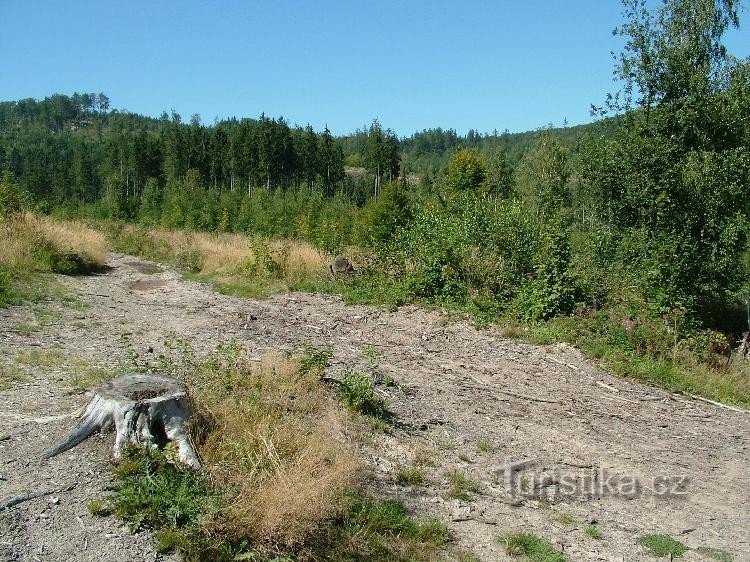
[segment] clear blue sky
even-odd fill
[[[528,130],[549,124],[588,122],[589,103],[600,103],[613,86],[611,50],[619,51],[621,43],[610,32],[620,21],[620,4],[617,0],[445,1],[250,1],[132,0],[128,1],[0,0],[0,100],[47,96],[52,93],[105,92],[111,99],[113,107],[154,116],[173,108],[186,119],[198,112],[206,123],[228,116],[282,115],[292,122],[321,128],[327,123],[335,134],[350,132],[376,118],[401,135],[436,126],[459,131]],[[742,12],[744,31],[732,33],[727,42],[735,56],[750,56],[749,11]]]

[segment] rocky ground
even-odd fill
[[[164,340],[185,340],[200,354],[236,338],[254,356],[269,350],[297,350],[305,343],[334,345],[330,377],[352,367],[368,372],[378,380],[377,392],[386,400],[394,421],[362,447],[380,493],[401,497],[417,515],[438,517],[448,523],[459,545],[487,561],[507,559],[496,537],[507,532],[529,531],[549,539],[572,560],[653,560],[636,540],[651,532],[671,535],[690,547],[683,560],[713,560],[699,548],[722,549],[738,560],[750,560],[750,414],[726,409],[613,377],[592,365],[569,346],[538,347],[513,341],[440,313],[407,306],[393,312],[366,306],[346,306],[336,297],[296,293],[258,301],[220,295],[204,284],[184,281],[177,272],[113,253],[107,274],[64,280],[78,300],[0,309],[0,356],[8,371],[29,376],[0,393],[0,502],[30,493],[45,493],[0,511],[0,560],[158,560],[147,533],[132,534],[114,518],[97,518],[88,513],[87,502],[103,494],[110,480],[107,462],[112,435],[99,436],[52,460],[39,460],[40,451],[65,434],[86,397],[70,390],[99,369],[146,368],[164,351]],[[397,474],[414,467],[425,476],[424,484],[397,483]],[[591,538],[584,530],[593,522],[602,539]]]

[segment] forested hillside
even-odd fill
[[[569,340],[597,355],[609,355],[636,376],[668,378],[681,354],[714,365],[713,353],[735,346],[746,322],[742,304],[749,293],[747,235],[750,204],[744,193],[750,183],[750,61],[731,58],[721,42],[727,28],[740,26],[737,2],[670,0],[651,12],[636,0],[625,2],[624,23],[617,31],[627,42],[613,70],[623,88],[609,97],[597,113],[612,116],[588,126],[525,133],[458,136],[454,130],[431,129],[401,140],[375,120],[367,130],[340,138],[287,123],[283,118],[234,119],[204,126],[196,114],[186,123],[175,113],[155,119],[112,110],[105,94],[82,94],[0,103],[0,166],[5,172],[0,189],[1,198],[61,214],[136,222],[149,226],[306,239],[326,252],[338,252],[355,245],[362,254],[361,274],[348,287],[358,299],[397,304],[412,301],[433,302],[467,311],[481,319],[542,328],[540,341]],[[667,362],[661,372],[642,358]]]

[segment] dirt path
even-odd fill
[[[305,294],[279,295],[263,302],[223,296],[202,284],[184,281],[172,270],[157,270],[131,257],[113,254],[108,274],[66,281],[85,304],[72,307],[51,303],[46,325],[37,330],[21,329],[33,314],[29,306],[0,310],[0,350],[7,364],[18,354],[58,346],[63,353],[106,367],[148,363],[163,350],[163,343],[170,334],[189,341],[195,350],[202,353],[235,338],[253,355],[277,349],[297,350],[306,342],[334,345],[331,376],[347,368],[361,368],[397,385],[377,385],[398,422],[363,449],[381,492],[403,498],[416,513],[444,519],[460,544],[486,561],[506,559],[496,537],[504,532],[530,531],[550,539],[573,560],[652,560],[636,542],[639,536],[652,533],[669,534],[693,548],[710,547],[729,551],[736,560],[750,560],[750,414],[738,413],[619,379],[598,370],[568,346],[541,347],[522,344],[450,319],[445,314],[406,307],[393,312],[362,306],[346,306],[336,297]],[[85,396],[69,394],[67,366],[31,366],[32,379],[0,394],[0,499],[33,490],[62,490],[0,512],[0,560],[157,560],[148,535],[132,535],[113,518],[96,518],[87,513],[87,501],[101,495],[109,480],[106,462],[111,436],[93,439],[51,461],[38,461],[38,452],[63,435],[72,420],[59,418],[85,403]],[[457,471],[479,484],[479,491],[459,500],[451,497],[449,471]],[[398,470],[421,465],[427,485],[406,486],[395,483]],[[595,520],[604,540],[594,540],[584,532],[585,524]],[[364,349],[370,344],[377,352],[378,368],[370,367]],[[711,560],[691,549],[683,560]],[[510,462],[529,461],[515,471],[503,470]]]

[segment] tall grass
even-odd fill
[[[153,260],[173,264],[191,278],[212,283],[223,292],[255,297],[262,297],[277,292],[315,284],[325,280],[327,265],[331,257],[306,241],[285,239],[271,239],[235,234],[198,232],[182,230],[148,229],[134,225],[119,223],[104,223],[100,225],[115,250]]]
[[[211,478],[225,490],[225,506],[219,526],[222,532],[237,540],[246,539],[258,543],[289,547],[300,544],[320,528],[323,521],[341,515],[345,506],[344,491],[355,487],[358,462],[351,444],[345,439],[347,418],[327,392],[321,380],[319,369],[301,369],[301,359],[272,354],[264,356],[260,361],[250,361],[235,345],[220,349],[198,365],[183,373],[202,418],[208,422],[197,434],[199,450]]]
[[[27,212],[20,212],[0,219],[0,238],[3,242],[0,246],[0,306],[34,297],[45,291],[39,273],[85,274],[104,269],[107,247],[105,236],[100,232],[77,222],[57,220]]]

